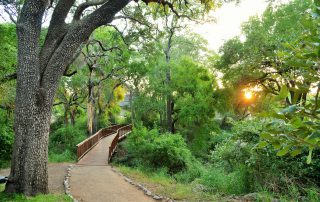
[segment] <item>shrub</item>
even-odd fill
[[[71,161],[76,159],[76,145],[82,141],[87,137],[86,132],[86,130],[83,130],[76,127],[68,126],[69,127],[64,127],[60,128],[55,131],[52,132],[49,137],[49,157],[50,161],[56,162]]]
[[[0,112],[0,157],[0,168],[5,167],[7,167],[11,158],[13,141],[14,141],[14,133],[12,129],[12,119],[7,118],[7,114],[5,112],[1,111]]]
[[[75,161],[76,159],[76,157],[75,153],[71,152],[71,151],[67,149],[61,153],[57,153],[51,152],[49,155],[49,162],[57,162],[55,163],[64,162]]]
[[[128,138],[124,146],[127,151],[129,164],[136,166],[143,165],[150,168],[155,169],[166,169],[169,174],[176,174],[180,172],[184,172],[189,171],[188,175],[176,175],[180,179],[189,180],[193,179],[200,174],[197,168],[200,165],[192,155],[185,142],[181,135],[177,134],[168,134],[170,133],[161,134],[155,129],[149,131],[145,128],[135,128],[132,133]]]
[[[255,191],[266,190],[275,193],[290,193],[291,198],[298,194],[307,195],[306,191],[303,190],[311,186],[319,186],[319,172],[315,171],[320,169],[320,160],[315,158],[311,165],[307,165],[304,156],[291,157],[291,156],[280,157],[276,155],[277,152],[270,146],[260,149],[257,146],[259,139],[259,134],[264,130],[265,120],[254,119],[244,121],[236,122],[231,130],[229,131],[230,135],[228,136],[221,132],[220,136],[228,137],[221,142],[219,142],[211,153],[212,154],[210,162],[215,168],[222,169],[227,176],[241,168],[246,170],[251,175],[243,175],[248,177],[242,179],[246,182],[250,182],[251,187],[255,187]],[[315,151],[314,155],[319,155],[319,151]]]
[[[223,168],[215,167],[211,167],[206,171],[199,181],[202,184],[206,186],[209,191],[214,193],[217,192],[227,194],[241,194],[250,192],[250,183],[247,179],[249,174],[245,167],[240,167],[236,169],[232,172],[226,172]]]

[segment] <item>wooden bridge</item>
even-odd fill
[[[142,191],[126,182],[123,178],[113,171],[109,165],[110,161],[119,141],[126,137],[130,133],[132,129],[131,125],[116,125],[99,130],[96,134],[88,138],[77,145],[78,163],[72,168],[70,180],[71,193],[77,201],[90,202],[129,202],[127,201],[135,202],[154,201],[153,199],[146,196]]]

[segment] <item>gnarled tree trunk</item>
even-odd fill
[[[87,16],[80,19],[81,14],[86,7],[77,10],[75,14],[74,21],[66,25],[65,20],[75,0],[59,0],[54,10],[44,44],[41,48],[39,41],[40,37],[42,17],[49,2],[48,0],[26,0],[21,12],[17,23],[18,45],[18,57],[17,80],[15,115],[15,122],[14,126],[15,136],[10,176],[6,185],[5,192],[17,192],[32,195],[48,192],[48,173],[47,168],[48,146],[48,139],[52,106],[56,90],[60,79],[66,70],[67,66],[71,63],[76,52],[79,48],[88,38],[95,29],[112,21],[115,14],[127,5],[131,1],[127,0],[112,0],[106,1],[96,10]]]

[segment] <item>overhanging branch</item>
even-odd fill
[[[14,74],[5,75],[4,77],[0,78],[0,84],[13,80],[17,79],[17,73],[12,73]]]

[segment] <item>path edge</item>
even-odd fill
[[[175,200],[171,199],[171,198],[159,195],[156,194],[151,191],[145,187],[141,184],[136,182],[127,176],[123,174],[115,168],[116,167],[111,166],[111,170],[120,176],[127,182],[132,185],[143,191],[147,196],[152,198],[157,201],[170,202],[175,202]]]
[[[69,196],[74,202],[79,202],[72,196],[70,183],[71,171],[75,166],[76,165],[72,164],[68,166],[64,181],[65,194]]]

